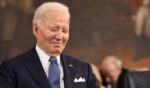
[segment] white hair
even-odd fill
[[[115,67],[120,69],[121,67],[122,69],[122,62],[118,57],[111,55],[110,56],[106,56],[102,62],[102,65],[101,65],[103,68],[103,65],[108,63],[111,62],[112,62],[112,63]]]
[[[37,22],[35,23],[40,23],[40,22],[42,19],[43,14],[47,12],[48,11],[52,10],[63,11],[67,14],[65,15],[68,15],[69,19],[70,17],[69,8],[65,5],[61,3],[57,2],[47,2],[45,3],[44,3],[36,9],[33,20],[33,23]]]

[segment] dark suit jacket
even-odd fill
[[[44,71],[42,65],[36,52],[35,48],[34,48],[29,51],[23,54],[11,59],[12,60],[3,63],[0,68],[0,88],[51,88],[50,84]],[[61,60],[63,64],[64,72],[64,82],[65,88],[98,88],[97,84],[96,86],[96,81],[91,69],[90,65],[81,61],[78,60],[72,57],[64,55],[61,55]],[[85,79],[85,82],[74,82],[75,77],[76,78],[78,79],[81,77]]]
[[[125,77],[125,88],[150,88],[150,81],[149,83],[150,79],[150,71],[130,71],[132,72],[128,72]]]

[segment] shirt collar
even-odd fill
[[[38,54],[41,61],[45,62],[49,61],[50,57],[50,56],[45,53],[37,44],[36,46],[36,50]],[[59,55],[57,56],[56,57],[56,58],[58,62],[59,65],[60,63],[60,55]]]

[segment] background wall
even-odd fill
[[[65,53],[81,59],[88,62],[93,63],[99,66],[103,56],[110,55],[116,55],[122,59],[126,67],[132,67],[145,66],[150,67],[149,62],[150,60],[149,53],[143,53],[145,49],[150,51],[148,44],[142,51],[138,50],[137,39],[134,33],[134,24],[131,18],[130,0],[0,0],[0,61],[8,60],[11,57],[15,56],[28,50],[34,46],[36,42],[32,33],[32,19],[34,11],[41,3],[48,1],[58,1],[66,4],[70,7],[71,17],[71,26],[70,39],[68,44],[64,52]]]

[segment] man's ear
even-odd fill
[[[35,23],[33,23],[33,33],[36,38],[38,37],[38,33],[39,29],[38,25]]]

